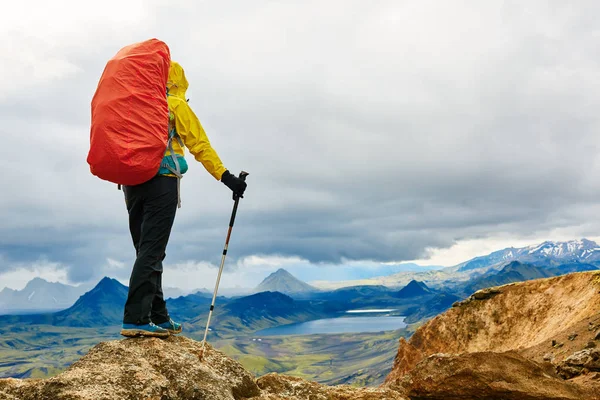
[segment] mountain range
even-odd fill
[[[357,345],[360,353],[375,352],[380,359],[393,351],[395,355],[392,370],[382,371],[386,381],[377,387],[364,388],[364,384],[327,386],[305,380],[321,376],[309,370],[297,368],[291,357],[272,361],[283,349],[273,350],[268,341],[260,342],[245,337],[242,345],[233,346],[231,340],[219,350],[184,336],[172,336],[161,341],[154,338],[115,340],[99,343],[65,371],[49,379],[0,379],[0,397],[10,399],[36,399],[43,398],[60,400],[112,398],[137,398],[141,395],[167,399],[280,399],[299,400],[328,399],[332,400],[489,399],[600,400],[600,349],[600,304],[599,300],[600,272],[594,271],[536,280],[483,290],[463,301],[456,303],[451,309],[423,324],[409,338],[396,336]],[[329,369],[322,373],[329,376],[340,362],[351,366],[345,381],[359,374],[366,367],[357,356],[335,359],[313,351],[323,339],[308,338],[311,357]],[[292,299],[282,294],[266,298],[267,293],[259,293],[238,309],[241,314],[272,299],[278,299],[282,309],[295,306]],[[300,353],[305,349],[297,339],[282,345]],[[271,371],[253,375],[256,364],[270,364]],[[271,349],[267,358],[245,352],[257,349]],[[382,346],[386,342],[398,343],[396,350]],[[327,347],[338,347],[339,343],[327,343]],[[239,355],[238,363],[232,358]],[[511,265],[518,269],[523,265]]]
[[[0,323],[37,324],[42,324],[56,326],[81,327],[100,327],[121,324],[123,313],[123,306],[127,296],[128,288],[116,280],[105,277],[91,290],[83,295],[70,307],[61,311],[50,313],[31,314],[21,315],[0,315]]]
[[[430,271],[418,274],[406,273],[399,280],[397,276],[385,277],[386,282],[406,282],[395,287],[380,285],[359,285],[327,291],[319,290],[298,279],[284,269],[272,273],[255,289],[258,293],[237,298],[218,297],[216,315],[222,315],[218,323],[221,329],[261,329],[268,325],[303,321],[353,310],[373,308],[393,308],[397,314],[407,317],[408,322],[435,315],[451,306],[455,302],[482,288],[527,280],[556,276],[571,272],[595,270],[600,264],[600,247],[594,242],[585,239],[570,242],[548,242],[519,249],[509,248],[467,261],[456,266],[437,271]],[[93,327],[121,324],[122,310],[128,288],[114,279],[104,278],[91,290],[79,296],[80,289],[58,283],[51,283],[35,278],[21,292],[5,288],[1,293],[5,305],[10,297],[22,310],[33,305],[47,312],[22,316],[0,317],[4,321],[45,324],[60,326]],[[210,305],[211,294],[204,291],[199,291],[193,294],[167,300],[171,314],[183,321],[200,327]],[[52,307],[62,306],[63,310],[56,312],[46,304],[39,304],[44,298],[47,304],[49,295],[53,298]]]
[[[563,273],[589,270],[600,266],[600,246],[595,242],[584,238],[584,239],[561,242],[546,241],[540,244],[519,248],[512,247],[493,252],[487,255],[476,257],[451,267],[421,272],[406,272],[375,278],[356,281],[326,282],[311,282],[322,290],[357,285],[381,285],[400,288],[406,285],[412,280],[424,282],[431,288],[439,288],[459,290],[472,280],[487,274],[493,274],[501,270],[512,261],[516,261],[552,271],[552,276]]]
[[[67,285],[60,283],[52,283],[40,278],[34,278],[21,290],[16,290],[6,287],[0,291],[0,314],[6,314],[25,313],[33,311],[54,311],[64,309],[73,305],[78,298],[90,288],[84,285],[76,286]]]
[[[475,277],[465,285],[462,289],[463,294],[467,296],[478,290],[489,287],[504,285],[510,283],[526,281],[536,279],[552,277],[574,272],[580,272],[596,270],[598,266],[592,264],[575,262],[548,267],[541,266],[517,261],[513,261],[504,264],[500,270],[492,269],[478,277]]]
[[[488,267],[506,262],[517,261],[533,264],[540,266],[550,266],[569,263],[591,263],[600,261],[600,247],[593,241],[585,239],[564,242],[558,242],[546,241],[540,244],[529,246],[522,248],[508,248],[494,252],[485,256],[475,258],[460,264],[454,267],[459,271],[465,271]]]
[[[223,296],[242,296],[267,291],[283,293],[298,299],[309,298],[318,291],[342,287],[365,286],[383,286],[400,289],[413,281],[423,282],[430,288],[441,288],[467,292],[476,287],[482,287],[496,283],[522,280],[530,276],[530,279],[598,268],[600,264],[600,247],[593,241],[585,239],[562,242],[546,241],[540,244],[519,248],[511,247],[474,258],[454,266],[420,272],[407,271],[392,275],[358,281],[328,282],[316,287],[298,279],[284,269],[280,269],[267,276],[254,290],[241,288],[228,289],[223,287],[218,293]],[[63,310],[73,305],[91,286],[85,285],[75,286],[48,282],[40,278],[35,278],[21,290],[15,290],[5,287],[0,292],[0,314],[20,314]],[[519,276],[514,270],[512,279],[508,273],[511,268],[504,270],[513,260],[525,265],[531,270]],[[164,289],[166,298],[174,299],[189,295],[190,292],[171,287]],[[211,290],[204,288],[191,292],[211,295]]]
[[[211,325],[211,338],[228,346],[235,341],[236,347],[226,347],[235,354],[248,365],[267,362],[277,349],[252,345],[251,338],[256,331],[271,327],[319,319],[358,315],[348,310],[364,311],[378,309],[389,309],[388,315],[405,316],[405,322],[421,324],[430,318],[463,303],[471,294],[480,288],[598,268],[591,256],[584,262],[568,252],[569,248],[561,245],[536,249],[532,246],[527,252],[520,252],[527,257],[540,257],[537,264],[506,260],[494,253],[486,263],[481,256],[477,261],[479,266],[456,271],[468,264],[447,268],[446,272],[467,278],[463,280],[446,280],[443,285],[432,286],[428,283],[414,278],[403,286],[391,287],[380,285],[360,285],[328,291],[310,290],[299,280],[284,270],[277,271],[265,279],[265,284],[281,285],[282,290],[290,290],[290,295],[275,291],[266,291],[235,298],[218,297]],[[47,346],[55,346],[55,356],[64,359],[61,352],[80,339],[66,337],[74,332],[89,341],[99,334],[118,335],[117,326],[121,324],[123,307],[128,288],[114,279],[105,277],[92,290],[82,295],[70,308],[54,313],[0,316],[0,353],[9,360],[2,367],[4,376],[43,376],[47,363],[37,364],[26,361],[30,349],[43,349]],[[183,322],[187,337],[202,338],[212,296],[209,292],[199,292],[166,300],[172,317]],[[251,355],[254,348],[264,350],[264,359],[254,359]],[[271,363],[268,368],[272,371],[282,371],[286,362],[275,365]],[[580,254],[591,249],[572,246]],[[56,368],[65,368],[65,363],[57,361]],[[57,335],[66,339],[62,342],[55,342]],[[368,360],[378,355],[369,353]],[[298,348],[286,340],[287,345]],[[544,259],[545,252],[550,260]]]
[[[266,291],[254,294],[249,296],[232,299],[216,308],[211,324],[214,336],[220,336],[237,332],[254,331],[271,327],[312,320],[326,317],[327,313],[309,301],[298,301],[282,293]],[[207,316],[203,314],[189,321],[193,329],[204,330]]]
[[[434,315],[448,308],[457,298],[450,294],[431,290],[422,282],[414,282],[405,289],[406,296],[399,295],[397,291],[383,286],[363,286],[339,289],[331,292],[306,292],[302,298],[295,298],[279,292],[268,291],[237,298],[218,297],[211,325],[214,335],[220,337],[242,332],[246,333],[281,325],[340,316],[350,310],[359,310],[393,307],[395,315],[402,315],[410,318],[412,314],[417,314],[422,318]],[[116,280],[105,277],[91,290],[80,297],[74,305],[64,310],[52,313],[0,316],[0,325],[48,325],[60,327],[97,328],[121,325],[123,308],[127,295],[127,287]],[[204,330],[212,296],[202,292],[167,300],[168,311],[174,319],[184,323],[187,332],[200,332]],[[297,280],[286,271],[278,271],[279,275]]]
[[[310,320],[326,314],[319,309],[314,308],[309,300],[299,301],[279,292],[262,292],[253,295],[237,298],[218,297],[212,325],[213,330],[227,331],[256,330],[282,324]],[[105,277],[91,290],[83,295],[70,307],[64,310],[52,313],[17,315],[0,315],[0,324],[18,324],[22,325],[41,324],[45,325],[88,328],[120,325],[123,317],[123,306],[127,298],[128,288],[113,278]],[[167,299],[167,306],[171,315],[179,321],[189,324],[188,328],[194,329],[195,324],[199,331],[204,328],[211,302],[212,296],[201,291],[193,294],[172,299]]]

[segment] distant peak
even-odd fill
[[[25,289],[29,290],[50,284],[50,282],[49,282],[44,279],[39,277],[35,277],[26,284]]]
[[[273,273],[274,274],[282,274],[291,275],[291,273],[287,271],[287,270],[283,268],[280,268]]]
[[[11,293],[16,292],[16,290],[8,287],[4,287],[1,291],[0,289],[0,293]]]
[[[551,261],[567,262],[582,261],[590,263],[600,261],[600,247],[595,241],[584,238],[565,241],[552,241],[548,240],[535,244],[519,248],[512,247],[499,250],[483,256],[476,257],[457,265],[459,272],[465,271],[488,268],[499,263],[517,260],[523,263],[535,265],[547,263]]]
[[[424,288],[428,288],[426,284],[420,281],[414,279],[410,281],[407,286],[411,285],[412,286],[418,286]]]
[[[510,265],[510,267],[522,265],[523,264],[519,261],[515,260],[513,261],[512,261],[505,266],[509,267]]]
[[[577,245],[592,246],[597,247],[598,245],[596,242],[585,238],[576,239],[565,241],[553,241],[547,240],[539,244],[533,245],[528,246],[528,248],[539,248],[549,246],[573,245]]]
[[[277,278],[294,278],[292,274],[286,270],[282,268],[279,268],[279,269],[272,273],[268,275],[268,276],[266,279],[272,278],[270,279]]]
[[[276,291],[284,293],[295,293],[313,291],[316,289],[300,280],[284,269],[280,268],[265,278],[255,289],[257,292],[272,291]]]
[[[584,238],[583,238],[578,241],[578,242],[587,247],[598,247],[598,244],[594,241]]]
[[[415,280],[411,280],[408,284],[399,291],[398,292],[398,297],[406,298],[419,296],[431,293],[430,289],[425,283]]]
[[[117,287],[124,287],[124,285],[122,284],[117,280],[113,278],[107,277],[103,277],[98,283],[95,287],[94,289],[103,289],[101,290],[109,289]]]
[[[34,278],[28,282],[28,285],[35,284],[39,285],[40,284],[44,284],[51,283],[46,280],[40,277],[36,277]]]

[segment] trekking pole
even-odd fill
[[[214,291],[204,335],[202,346],[199,358],[201,360],[204,354],[205,344],[209,328],[211,317],[213,312],[218,290],[219,285],[221,277],[228,248],[228,246],[238,207],[240,198],[237,194],[233,194],[234,204],[224,247],[220,266]],[[239,175],[239,178],[245,181],[246,176],[250,174],[242,170]]]

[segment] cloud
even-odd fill
[[[43,256],[66,267],[71,281],[94,279],[110,271],[107,257],[130,266],[133,256],[122,192],[90,175],[86,162],[89,133],[89,102],[106,61],[123,45],[156,36],[170,44],[172,56],[184,66],[191,86],[188,95],[216,150],[231,171],[249,170],[247,195],[241,202],[228,256],[235,267],[255,256],[305,260],[314,265],[334,265],[352,260],[382,262],[423,259],[463,242],[503,237],[516,241],[548,237],[558,229],[578,237],[597,233],[600,190],[599,128],[600,84],[596,46],[597,3],[491,2],[374,1],[212,3],[183,1],[169,2],[100,2],[89,7],[70,1],[36,8],[27,3],[13,3],[7,15],[21,15],[0,28],[7,41],[0,44],[3,75],[11,78],[0,83],[1,183],[5,196],[0,197],[0,250],[9,262],[0,265],[0,274],[16,262],[29,262]],[[219,263],[232,205],[227,189],[193,162],[182,184],[183,208],[178,211],[166,262],[173,266],[192,261],[207,271]],[[69,18],[56,12],[68,8]]]
[[[177,287],[185,291],[192,292],[202,289],[205,289],[212,293],[216,283],[218,272],[218,265],[213,265],[203,262],[188,261],[188,262],[166,265],[163,277],[163,287]],[[223,271],[220,283],[220,288],[251,288],[257,285],[262,278],[259,270],[253,269],[238,269],[229,264]]]
[[[28,265],[13,265],[11,270],[0,273],[0,282],[2,283],[1,287],[8,287],[17,290],[22,290],[30,280],[36,277],[39,277],[50,282],[59,282],[65,284],[69,284],[70,283],[67,277],[67,269],[62,265],[44,260],[39,261]]]

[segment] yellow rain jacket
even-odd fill
[[[226,169],[223,165],[216,151],[212,148],[208,138],[200,122],[195,114],[188,104],[185,95],[189,85],[183,69],[179,63],[172,61],[171,62],[167,85],[168,93],[167,101],[169,110],[172,115],[170,125],[174,127],[177,133],[196,160],[202,163],[204,167],[215,179],[220,180]],[[184,156],[184,150],[180,145],[176,139],[172,143],[174,152],[180,156]]]

